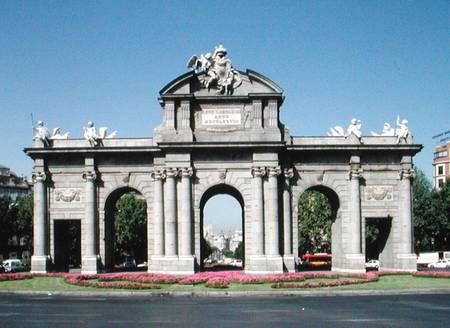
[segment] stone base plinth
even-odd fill
[[[84,274],[97,274],[99,271],[99,264],[98,257],[95,255],[91,256],[83,256],[82,259],[81,273]]]
[[[250,256],[245,264],[245,272],[251,274],[258,274],[279,273],[283,273],[283,257],[279,256],[257,255],[259,256]]]
[[[294,255],[284,255],[283,258],[283,267],[284,271],[291,272],[295,272],[296,269],[295,264],[295,260]]]
[[[365,267],[365,257],[363,254],[359,253],[357,254],[346,254],[343,263],[342,267],[338,267],[332,266],[332,271],[342,272],[353,273],[364,273],[366,272]]]
[[[417,257],[415,254],[411,253],[406,253],[408,254],[397,254],[394,258],[394,263],[393,267],[385,267],[384,268],[383,263],[380,263],[383,269],[387,270],[391,269],[397,271],[413,272],[417,271]]]
[[[47,256],[32,256],[31,259],[31,273],[44,273],[48,272],[50,264],[50,258]]]
[[[195,261],[193,256],[152,256],[150,264],[148,268],[148,272],[155,273],[162,273],[182,275],[187,275],[195,273]]]

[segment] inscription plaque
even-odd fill
[[[237,108],[227,109],[223,109],[204,109],[202,112],[202,126],[237,126],[241,125],[241,109]]]

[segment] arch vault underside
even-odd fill
[[[232,94],[220,94],[202,87],[201,77],[193,73],[184,74],[170,83],[159,93],[164,122],[155,129],[154,138],[130,139],[105,139],[99,146],[92,146],[84,139],[53,140],[48,146],[37,141],[26,152],[34,161],[34,198],[35,202],[33,272],[45,272],[51,270],[55,252],[54,224],[56,220],[80,220],[82,273],[96,273],[106,267],[105,224],[105,208],[108,197],[117,190],[124,188],[137,190],[147,201],[148,271],[187,274],[196,271],[200,264],[201,198],[211,189],[229,186],[241,195],[244,214],[245,271],[256,273],[294,271],[297,258],[298,230],[298,199],[303,192],[311,188],[327,188],[337,195],[338,203],[333,231],[333,271],[364,272],[364,237],[362,233],[365,220],[373,218],[391,220],[392,228],[380,258],[381,266],[386,269],[415,270],[415,256],[412,250],[411,180],[413,173],[412,157],[422,148],[409,139],[398,143],[395,136],[366,136],[292,137],[278,118],[283,99],[282,90],[266,77],[251,71],[240,72],[241,83]]]

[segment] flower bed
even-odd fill
[[[450,272],[442,271],[420,271],[412,273],[412,276],[419,277],[423,277],[442,278],[450,278]]]
[[[391,275],[409,275],[416,277],[450,278],[450,272],[440,271],[423,271],[414,273],[397,271],[371,271],[366,273],[356,274],[340,274],[329,272],[303,272],[257,275],[247,274],[242,271],[219,271],[217,272],[202,272],[187,276],[183,278],[168,274],[144,273],[130,273],[96,274],[89,275],[68,273],[38,273],[34,274],[16,273],[0,274],[0,281],[27,279],[35,277],[62,277],[67,283],[75,285],[98,288],[139,289],[160,289],[162,284],[171,284],[190,285],[205,284],[206,287],[215,288],[228,288],[231,283],[246,284],[255,284],[272,283],[271,288],[302,288],[333,287],[346,285],[359,284],[377,281],[380,276]],[[308,281],[312,279],[319,279],[319,281]]]
[[[33,275],[31,274],[17,273],[7,273],[3,274],[0,274],[0,281],[5,281],[18,280],[29,279],[33,278]]]

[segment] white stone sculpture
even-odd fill
[[[44,145],[48,147],[50,143],[49,142],[50,138],[50,134],[49,130],[45,127],[43,121],[38,121],[35,127],[34,126],[35,134],[33,138],[33,142],[35,140],[41,140],[44,144]]]
[[[354,134],[357,138],[361,138],[362,134],[361,129],[362,123],[361,125],[361,120],[354,118],[352,118],[351,123],[348,127],[346,136],[351,136],[349,135]]]
[[[381,134],[376,133],[372,131],[371,134],[373,136],[394,136],[395,134],[395,129],[391,127],[391,125],[389,123],[385,122],[383,128],[383,130]]]
[[[406,140],[410,133],[409,130],[408,124],[408,120],[405,119],[401,120],[400,119],[399,114],[397,117],[397,122],[396,120],[397,127],[395,130],[395,134],[397,137],[397,143],[400,143],[401,140]]]
[[[57,127],[53,129],[53,131],[52,136],[49,138],[53,140],[68,139],[69,132],[67,132],[63,134],[61,134],[60,129],[61,128]]]
[[[330,128],[330,132],[328,132],[328,135],[331,136],[340,136],[345,137],[345,133],[343,128],[340,126],[335,126],[334,128]]]
[[[361,120],[359,120],[355,118],[353,118],[350,125],[348,126],[347,131],[343,131],[345,130],[340,126],[336,126],[332,128],[330,128],[330,132],[328,132],[329,137],[330,136],[336,136],[347,137],[353,134],[359,139],[360,139],[362,135],[361,128]]]
[[[227,51],[221,44],[217,48],[216,46],[213,55],[209,53],[199,55],[201,56],[193,55],[188,61],[187,66],[197,73],[205,73],[205,77],[202,83],[204,87],[210,90],[211,87],[215,87],[218,90],[217,93],[231,95],[235,89],[241,85],[242,81],[239,72],[233,68],[232,64],[230,59],[226,57]]]
[[[84,138],[89,141],[90,145],[95,147],[103,144],[103,139],[109,139],[114,138],[117,133],[117,131],[115,131],[108,135],[107,132],[108,127],[101,127],[100,126],[99,131],[98,135],[94,124],[92,121],[89,121],[86,127],[84,127]]]

